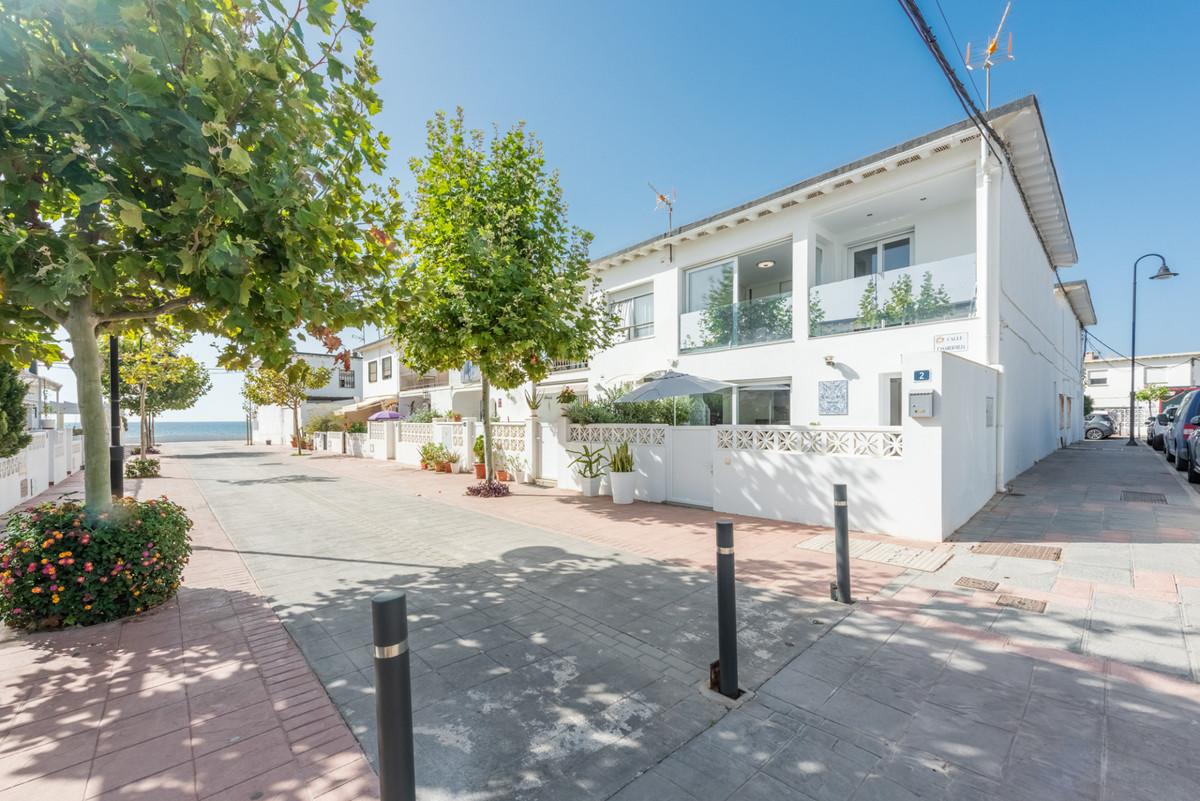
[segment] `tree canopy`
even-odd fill
[[[486,406],[489,384],[508,389],[547,377],[554,360],[582,360],[611,341],[614,323],[588,269],[587,249],[592,235],[569,224],[558,175],[547,170],[541,143],[520,124],[487,140],[481,131],[466,129],[461,108],[452,118],[440,113],[428,123],[427,155],[410,162],[416,182],[415,200],[403,232],[413,257],[401,272],[389,326],[404,346],[404,361],[416,371],[457,369],[470,360],[480,368]],[[486,413],[484,423],[490,479],[490,423]]]
[[[32,437],[26,430],[26,411],[24,403],[28,388],[20,378],[19,371],[9,365],[0,362],[0,458],[6,458],[19,452],[31,442]]]
[[[302,453],[303,441],[299,417],[300,406],[307,400],[309,391],[322,388],[331,381],[332,371],[327,366],[316,367],[306,360],[298,359],[285,370],[278,370],[268,367],[261,367],[247,371],[243,388],[243,397],[254,405],[276,405],[291,409],[293,418],[293,432],[298,453]]]
[[[105,462],[97,334],[138,327],[166,313],[184,328],[219,335],[227,344],[219,359],[225,366],[244,367],[254,358],[280,368],[290,361],[296,328],[336,345],[332,332],[379,318],[386,300],[401,212],[399,192],[370,182],[384,172],[387,138],[373,131],[371,119],[381,108],[372,56],[371,22],[363,15],[364,0],[333,0],[286,9],[279,0],[233,3],[210,0],[0,0],[0,268],[0,359],[15,363],[51,346],[50,337],[60,324],[70,337],[90,464]],[[106,472],[87,471],[88,507],[99,510],[109,505]]]

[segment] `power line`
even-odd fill
[[[944,23],[959,56],[962,61],[966,64],[966,59],[963,51],[959,44],[942,6],[940,0],[935,0],[940,15]],[[983,97],[972,74],[968,72],[968,77],[975,92],[976,98],[983,103]]]
[[[1031,205],[1018,176],[1007,144],[991,126],[986,117],[971,98],[953,66],[949,63],[934,34],[914,0],[898,0],[900,6],[934,58],[964,111],[980,132],[993,156],[998,163],[1006,167],[1029,218],[1035,219]],[[1053,267],[1054,260],[1041,230],[1034,224],[1034,230],[1048,263]],[[1003,159],[997,151],[998,146],[1003,153]]]

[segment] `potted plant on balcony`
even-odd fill
[[[598,447],[593,449],[584,444],[579,451],[570,452],[575,458],[570,462],[570,466],[574,467],[580,482],[581,494],[586,497],[594,497],[599,495],[601,483],[608,460],[605,451]]]
[[[475,458],[474,469],[475,477],[482,480],[486,478],[486,465],[485,460],[484,437],[480,434],[476,439],[473,445],[473,453]]]
[[[633,457],[628,442],[621,442],[615,449],[608,461],[613,501],[616,504],[631,504],[634,499],[636,480]]]

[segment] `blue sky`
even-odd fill
[[[391,172],[409,186],[407,159],[424,151],[424,123],[436,110],[464,106],[470,125],[483,128],[524,120],[543,139],[549,163],[560,171],[573,222],[595,233],[593,256],[645,238],[666,227],[646,182],[677,190],[676,223],[703,216],[962,118],[961,108],[895,0],[735,4],[699,2],[394,2],[374,1],[368,12],[377,21],[376,52],[385,107],[376,124],[392,138]],[[1088,278],[1100,321],[1094,333],[1122,353],[1128,353],[1130,272],[1133,259],[1149,250],[1164,253],[1181,277],[1140,285],[1139,353],[1200,350],[1195,298],[1200,297],[1200,156],[1197,151],[1200,101],[1194,50],[1200,7],[1196,2],[1054,3],[1017,0],[1008,18],[1016,58],[993,72],[993,105],[1035,92],[1041,103],[1080,256],[1078,265],[1062,271],[1064,280]],[[977,47],[992,33],[1005,4],[1001,0],[940,0],[959,45]],[[216,374],[213,393],[180,419],[238,419],[238,376]],[[918,1],[950,57],[956,48],[934,0]],[[192,349],[211,365],[212,348],[198,341]]]

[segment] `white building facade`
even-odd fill
[[[1083,328],[1096,322],[1086,282],[1060,280],[1057,270],[1076,263],[1075,248],[1037,101],[1029,97],[988,112],[989,122],[1004,144],[989,146],[972,123],[964,121],[593,261],[592,269],[621,325],[620,341],[585,363],[559,364],[539,387],[495,393],[493,407],[505,460],[533,479],[578,487],[571,459],[583,449],[629,442],[634,453],[638,500],[698,505],[719,511],[823,525],[832,524],[832,484],[849,485],[851,528],[938,541],[959,527],[1008,481],[1059,447],[1083,437]],[[361,349],[366,367],[365,400],[409,414],[419,406],[463,416],[461,421],[397,425],[368,435],[396,446],[372,451],[411,463],[421,442],[438,441],[460,452],[465,467],[480,410],[477,370],[465,369],[409,379],[426,385],[405,389],[398,348],[387,340]],[[565,420],[557,395],[569,386],[577,397],[591,397],[668,369],[728,382],[733,387],[705,397],[674,425],[577,425]]]
[[[1170,390],[1169,396],[1160,403],[1135,402],[1135,425],[1140,425],[1151,411],[1158,413],[1160,406],[1170,405],[1172,400],[1178,400],[1184,392],[1200,386],[1200,352],[1183,352],[1138,356],[1132,370],[1132,388],[1135,393],[1147,387],[1161,386]],[[1131,383],[1131,366],[1127,358],[1104,358],[1094,352],[1085,353],[1084,362],[1086,393],[1091,399],[1095,410],[1109,412],[1124,430],[1124,422],[1128,414]]]
[[[300,424],[302,429],[308,420],[317,415],[330,414],[362,397],[362,360],[356,355],[350,356],[348,370],[341,360],[328,353],[298,352],[295,357],[310,363],[314,368],[325,367],[331,371],[331,378],[324,387],[310,391],[306,400],[300,407]],[[254,444],[289,445],[292,436],[293,422],[291,409],[276,405],[256,406],[251,413],[251,425]]]

